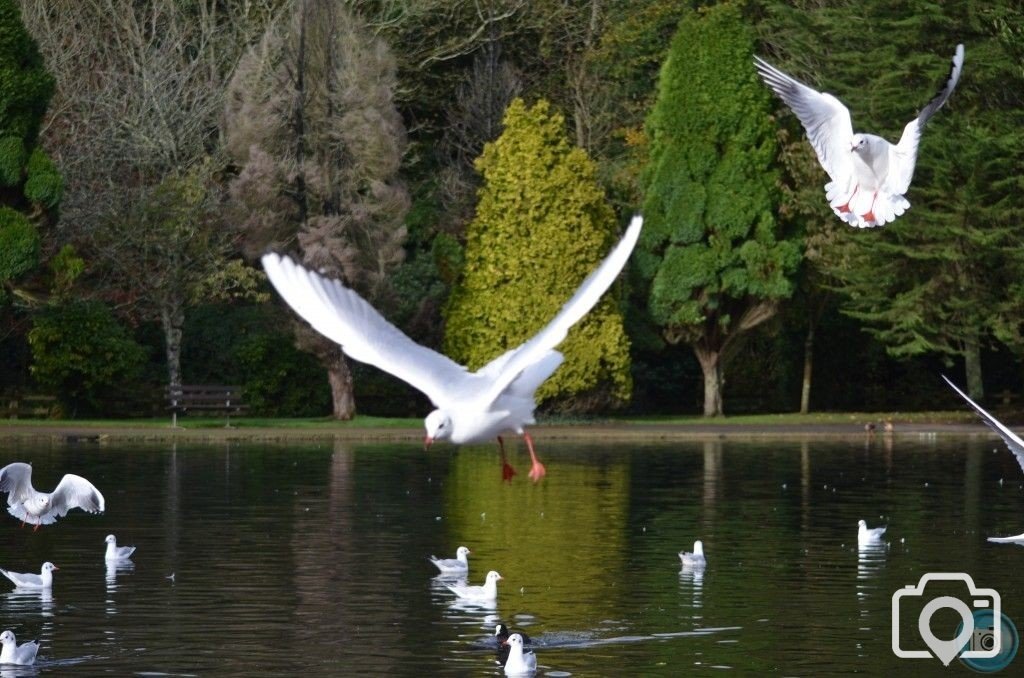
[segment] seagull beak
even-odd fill
[[[431,446],[434,441],[435,440],[429,435],[425,437],[424,442],[424,450],[426,451]]]
[[[52,569],[55,570],[59,570],[60,568],[55,565],[54,565]]]

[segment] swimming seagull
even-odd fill
[[[456,550],[456,559],[439,559],[435,556],[431,555],[429,559],[439,570],[443,574],[464,576],[468,574],[468,556],[471,552],[466,546],[461,546]]]
[[[2,644],[2,649],[0,649],[0,664],[31,665],[35,662],[36,655],[40,645],[35,641],[31,641],[18,645],[14,633],[9,630],[5,630],[0,636],[0,644]]]
[[[498,623],[495,627],[494,635],[497,642],[496,657],[497,661],[503,665],[506,665],[510,654],[511,647],[508,641],[512,634],[509,628],[504,623]],[[520,631],[515,631],[522,639],[524,647],[530,647],[532,642],[528,635]]]
[[[874,543],[879,541],[887,530],[887,526],[872,528],[868,528],[865,520],[858,520],[858,545]]]
[[[476,443],[496,438],[503,452],[502,434],[509,431],[524,437],[533,462],[529,477],[536,482],[547,473],[535,454],[532,438],[523,427],[534,423],[534,393],[563,361],[563,355],[554,349],[564,340],[570,328],[593,307],[618,276],[636,244],[643,220],[635,215],[621,241],[581,285],[573,296],[541,331],[520,346],[507,352],[473,373],[447,357],[412,341],[352,290],[305,268],[290,259],[271,252],[261,259],[270,281],[288,304],[317,331],[339,344],[346,355],[384,370],[424,392],[437,408],[425,418],[425,447],[440,439],[457,444]]]
[[[1007,446],[1014,455],[1023,471],[1024,469],[1024,441],[992,415],[979,405],[943,374],[942,377],[977,413],[981,417],[982,421],[1001,437]],[[998,543],[1016,543],[1024,546],[1024,533],[1017,536],[988,538],[988,541]]]
[[[692,553],[683,551],[679,552],[679,556],[683,565],[691,567],[702,567],[706,565],[706,559],[704,553],[702,540],[696,540],[694,543],[694,550]]]
[[[454,593],[461,599],[475,601],[494,601],[497,597],[497,582],[502,579],[501,575],[497,572],[492,570],[486,576],[484,585],[446,585],[447,588]]]
[[[964,49],[961,43],[956,49],[945,85],[904,129],[898,144],[894,145],[876,135],[853,132],[849,109],[833,95],[819,92],[787,75],[762,59],[755,57],[755,66],[763,80],[793,111],[802,124],[822,166],[832,179],[825,187],[826,195],[833,210],[844,221],[858,228],[881,226],[892,221],[911,206],[905,197],[913,176],[921,132],[926,123],[948,100],[959,80],[964,58]]]
[[[53,578],[53,572],[60,569],[51,562],[46,562],[42,565],[40,574],[28,573],[19,573],[13,572],[0,568],[0,574],[6,577],[18,587],[25,589],[48,589],[52,588]]]
[[[515,633],[509,636],[507,643],[510,647],[509,655],[504,667],[504,671],[506,675],[518,675],[531,674],[535,672],[537,668],[537,660],[536,655],[532,652],[524,652],[524,641],[522,635]]]
[[[103,496],[95,486],[87,480],[74,474],[65,474],[52,493],[40,492],[32,487],[31,481],[32,467],[27,463],[15,462],[0,469],[0,492],[8,492],[8,512],[25,523],[33,524],[36,531],[41,525],[50,525],[73,508],[78,508],[91,513],[102,513],[105,509],[105,502]]]
[[[106,561],[117,561],[126,560],[130,558],[136,549],[134,546],[117,546],[115,535],[111,534],[105,538],[106,547],[105,558]]]

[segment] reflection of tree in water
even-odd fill
[[[470,578],[474,584],[490,569],[498,570],[505,579],[499,585],[498,611],[505,620],[520,612],[535,615],[540,623],[551,623],[558,629],[558,619],[577,620],[614,614],[621,589],[617,587],[630,560],[626,547],[627,520],[629,501],[629,476],[627,455],[610,455],[601,460],[601,452],[585,451],[586,458],[578,463],[564,457],[551,464],[546,478],[536,485],[518,477],[505,484],[496,472],[493,449],[462,447],[454,458],[452,470],[444,484],[444,517],[453,540],[471,547]],[[554,580],[562,591],[565,580],[573,582],[571,599],[544,594]]]

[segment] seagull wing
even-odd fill
[[[755,67],[764,81],[791,109],[802,124],[822,166],[835,183],[844,186],[853,181],[853,166],[851,156],[853,132],[849,111],[834,95],[819,92],[789,76],[758,57],[755,57]]]
[[[888,192],[902,195],[908,190],[914,173],[918,146],[922,130],[927,122],[948,100],[955,88],[960,77],[964,59],[964,46],[959,44],[952,59],[950,72],[943,87],[921,111],[917,117],[906,125],[899,143],[889,148],[889,169],[884,188]]]
[[[32,467],[28,463],[14,462],[0,469],[0,492],[8,492],[8,505],[13,507],[19,505],[27,499],[34,495],[35,491],[31,484]]]
[[[639,237],[643,219],[638,214],[632,220],[623,237],[601,264],[586,278],[573,296],[540,332],[516,349],[503,355],[479,371],[493,379],[485,395],[485,402],[493,403],[523,371],[542,360],[547,359],[553,349],[565,339],[570,328],[592,308],[615,280],[628,259]]]
[[[105,501],[103,496],[93,484],[84,478],[73,474],[66,474],[62,479],[50,496],[50,515],[64,516],[70,509],[78,508],[91,513],[102,513],[105,509]]]
[[[269,280],[291,308],[317,331],[340,345],[345,354],[356,360],[375,366],[403,380],[426,394],[435,405],[440,407],[452,400],[453,393],[465,387],[474,378],[465,368],[439,353],[416,343],[385,319],[368,303],[352,290],[345,287],[337,280],[330,280],[295,263],[290,258],[271,253],[261,259]]]
[[[964,393],[950,380],[942,374],[943,379],[962,397],[969,403],[980,416],[985,424],[995,431],[1004,441],[1016,458],[1024,471],[1024,441]]]

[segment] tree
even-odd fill
[[[475,219],[468,226],[465,265],[461,281],[453,292],[447,314],[445,349],[450,355],[476,369],[525,341],[547,324],[614,244],[616,221],[602,189],[596,183],[596,168],[583,149],[573,147],[566,136],[564,117],[542,101],[530,107],[517,98],[505,113],[503,135],[487,146],[476,164],[484,180]],[[560,368],[538,391],[539,400],[557,399],[562,407],[586,409],[598,404],[619,404],[628,400],[632,386],[629,371],[628,341],[615,297],[608,295],[572,330],[559,349],[567,358]]]
[[[410,198],[397,176],[406,141],[404,127],[393,100],[397,88],[395,63],[386,44],[373,36],[342,0],[323,2],[296,0],[289,21],[276,22],[239,64],[231,83],[225,118],[228,151],[241,168],[229,190],[238,213],[246,252],[261,255],[268,247],[293,250],[305,265],[340,278],[377,306],[389,304],[390,276],[404,256],[405,218]],[[304,325],[296,325],[299,345],[317,356],[328,371],[335,418],[350,419],[355,413],[351,371],[339,347]]]
[[[804,3],[794,9],[781,4],[773,6],[763,27],[784,68],[849,102],[855,130],[869,130],[893,140],[943,79],[956,42],[967,44],[964,76],[948,105],[928,125],[921,139],[915,176],[909,192],[912,208],[892,225],[865,233],[841,229],[819,267],[842,298],[843,311],[859,321],[898,359],[931,353],[964,360],[968,390],[976,398],[983,396],[981,350],[997,336],[1014,345],[1005,320],[1019,304],[1012,271],[1020,267],[1024,251],[1014,233],[1021,214],[1018,197],[1024,183],[1016,169],[1024,157],[1019,26],[1023,17],[1018,3],[945,2],[940,11],[922,0],[895,1]],[[851,35],[848,27],[854,21],[868,32]],[[865,41],[878,45],[878,49],[863,50]],[[917,103],[908,100],[908,92],[916,92]]]
[[[767,90],[758,82],[751,61],[755,41],[735,5],[724,4],[688,13],[682,20],[659,78],[659,96],[646,124],[652,152],[645,174],[645,226],[635,259],[644,284],[646,308],[668,344],[686,343],[692,346],[704,374],[704,416],[721,415],[724,366],[743,334],[776,314],[778,302],[792,294],[791,277],[801,256],[796,242],[782,236],[774,214],[781,202],[776,164],[778,149]]]
[[[38,145],[38,133],[54,88],[53,78],[46,70],[38,47],[23,25],[17,3],[12,0],[0,0],[0,79],[0,302],[22,280],[40,266],[41,240],[40,227],[50,224],[62,195],[63,180],[51,160]]]

